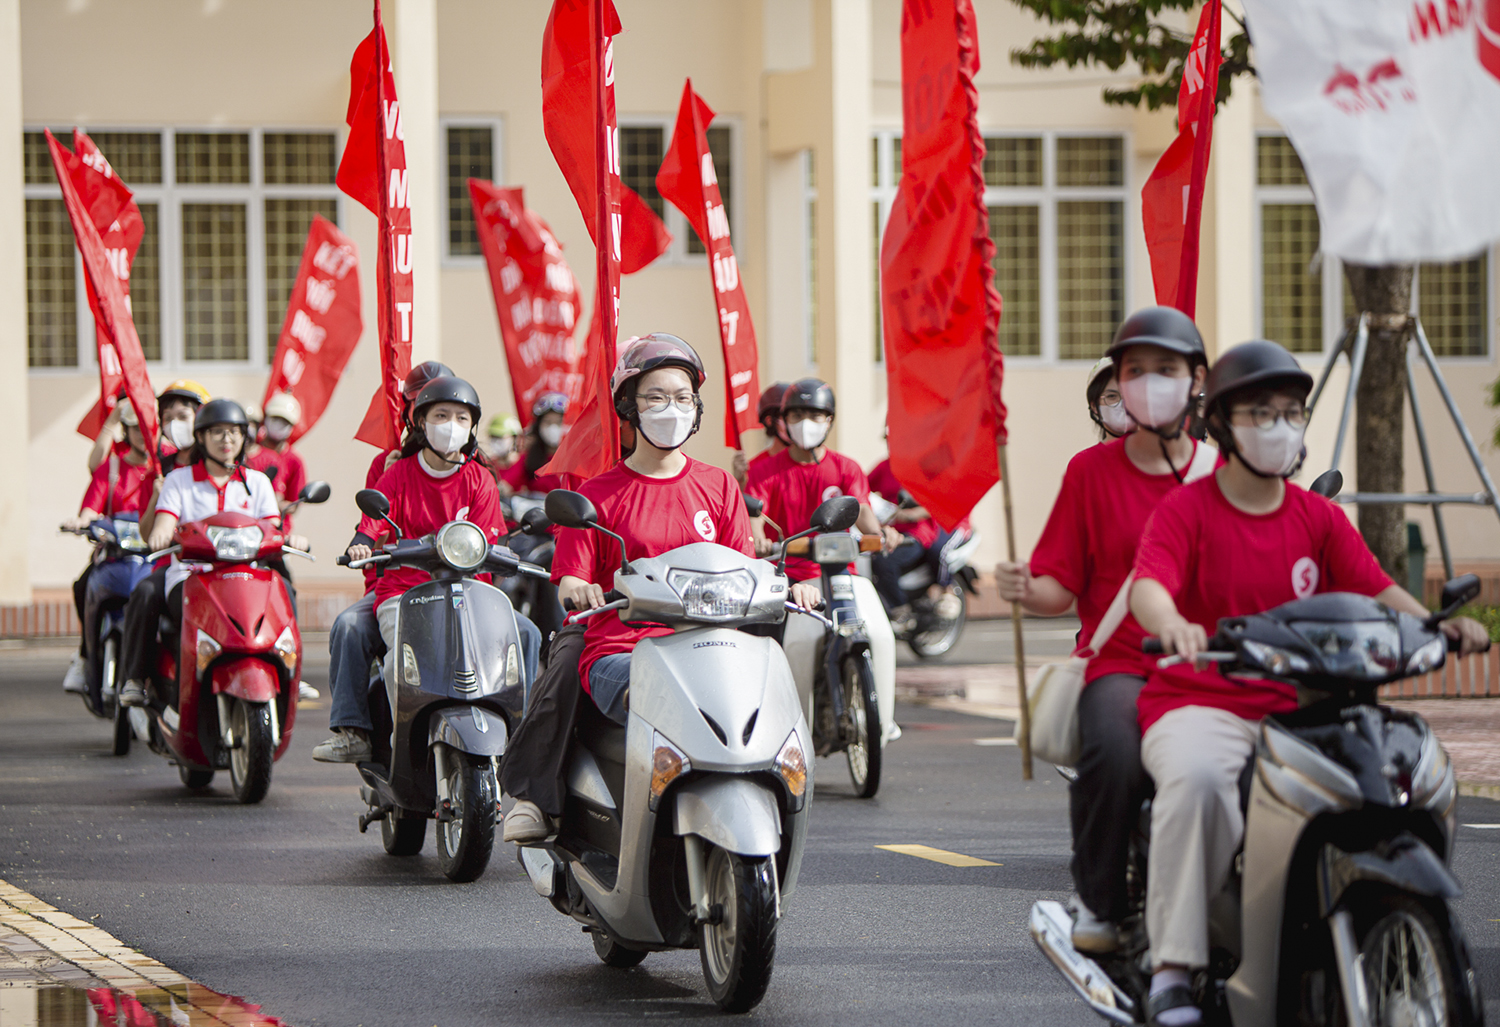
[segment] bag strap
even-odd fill
[[[112,517],[115,491],[119,478],[119,458],[113,451],[109,456],[108,486],[106,494],[105,516]]]
[[[1215,470],[1220,452],[1215,448],[1202,441],[1196,441],[1194,454],[1183,477],[1183,484],[1187,484],[1207,476]]]

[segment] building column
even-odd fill
[[[0,277],[0,380],[9,423],[25,427],[30,436],[25,267],[22,150],[23,134],[19,0],[0,0],[0,267],[11,267],[11,273]],[[0,494],[0,603],[29,603],[31,592],[27,547],[29,535],[29,445],[0,446],[0,480],[7,482]]]
[[[1215,120],[1209,185],[1213,198],[1213,243],[1212,286],[1214,293],[1212,325],[1200,315],[1199,321],[1213,356],[1238,343],[1253,338],[1255,322],[1255,264],[1259,257],[1254,246],[1256,152],[1253,90],[1250,82],[1239,82]],[[1200,298],[1204,293],[1203,280],[1208,276],[1200,276]]]
[[[413,363],[442,357],[440,302],[441,240],[446,228],[446,161],[439,123],[438,38],[436,0],[398,0],[387,8],[387,29],[391,46],[411,190],[413,238]]]

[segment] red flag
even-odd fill
[[[127,312],[131,310],[129,295],[129,272],[144,233],[142,217],[131,192],[119,178],[92,140],[80,130],[75,128],[73,138],[76,160],[70,169],[74,187],[104,245],[111,269],[120,284]],[[105,419],[115,406],[123,384],[121,362],[112,337],[102,326],[98,298],[91,281],[85,276],[86,292],[96,326],[95,336],[100,374],[100,398],[77,426],[77,431],[89,439],[97,437]]]
[[[1216,103],[1216,93],[1222,54],[1220,48],[1221,2],[1212,0],[1203,9],[1181,81],[1178,105],[1179,135],[1163,154],[1142,190],[1143,225],[1150,255],[1157,304],[1175,306],[1190,317],[1195,316],[1201,215]]]
[[[616,357],[620,274],[640,269],[665,250],[671,238],[649,207],[621,182],[614,91],[613,38],[622,28],[611,0],[554,0],[543,38],[542,80],[544,125],[550,147],[573,192],[595,244],[598,267],[595,314],[599,331],[592,330],[586,352],[582,402],[569,408],[569,431],[545,471],[585,479],[612,467],[619,459],[618,425],[609,385]],[[609,228],[602,238],[597,229],[601,224]]]
[[[997,341],[1002,299],[992,285],[994,246],[988,235],[982,168],[984,145],[977,121],[977,91],[973,80],[980,66],[972,0],[905,0],[901,28],[903,100],[903,172],[881,247],[881,287],[889,398],[888,422],[892,470],[905,487],[948,529],[957,525],[999,478],[997,444],[1005,441],[1005,408],[1001,395],[1003,364]]]
[[[46,130],[45,134],[53,164],[89,285],[99,299],[95,314],[99,329],[109,334],[120,359],[124,388],[136,411],[153,474],[160,472],[156,456],[158,430],[156,400],[147,371],[144,357],[120,282],[111,265],[111,259],[86,205],[73,183],[81,162]]]
[[[502,188],[470,177],[468,182],[478,235],[489,272],[518,415],[524,426],[530,422],[532,406],[539,395],[553,390],[568,395],[570,408],[579,401],[583,387],[582,350],[572,337],[579,307],[577,283],[549,226],[533,212],[525,208],[522,188]]]
[[[355,438],[386,450],[400,445],[403,409],[402,386],[411,364],[413,304],[412,271],[412,241],[407,170],[403,129],[388,46],[382,24],[379,0],[374,1],[374,29],[356,49],[350,66],[351,94],[346,119],[350,131],[336,180],[340,189],[375,214],[378,222],[377,304],[382,380]]]
[[[715,113],[693,92],[690,78],[685,84],[672,141],[655,181],[660,193],[682,211],[708,250],[726,372],[726,445],[742,450],[741,433],[760,427],[755,404],[759,395],[757,342],[731,242],[728,219],[717,182],[712,155],[707,144],[706,130]]]
[[[306,434],[321,417],[362,332],[357,250],[353,242],[325,217],[314,215],[278,341],[262,405],[263,409],[276,392],[289,392],[299,400],[302,416],[289,438],[293,443]]]

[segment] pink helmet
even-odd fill
[[[616,367],[611,378],[611,393],[618,403],[622,387],[630,380],[665,366],[676,366],[688,371],[696,391],[707,379],[701,360],[691,346],[679,337],[664,333],[653,333],[648,335],[627,340],[620,350]]]

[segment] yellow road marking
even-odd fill
[[[919,844],[889,844],[874,846],[880,849],[925,859],[953,867],[1002,866],[1002,864],[966,855]]]

